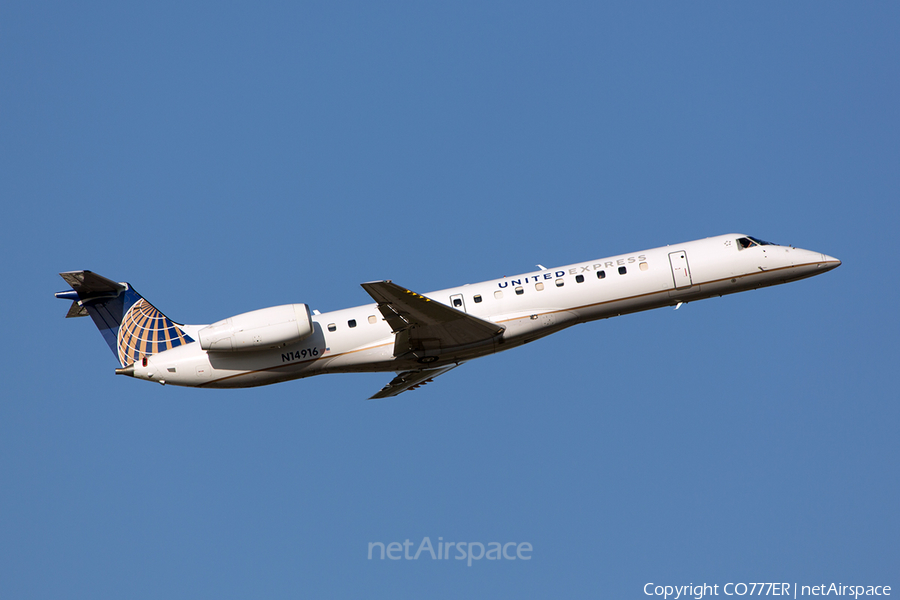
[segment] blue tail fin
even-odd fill
[[[137,362],[146,357],[180,345],[194,341],[182,329],[142,297],[128,283],[117,283],[90,271],[60,272],[61,277],[72,287],[72,291],[58,292],[55,297],[74,301],[66,317],[90,316],[123,367]]]

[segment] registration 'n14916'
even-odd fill
[[[315,347],[307,349],[303,349],[298,351],[292,351],[282,354],[282,362],[288,362],[305,359],[312,358],[319,356],[319,350]]]

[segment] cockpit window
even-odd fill
[[[748,236],[750,240],[754,241],[755,242],[760,245],[777,245],[770,242],[765,241],[751,236]]]
[[[764,241],[758,238],[748,236],[737,239],[739,249],[743,249],[750,248],[755,246],[776,245],[769,242]]]

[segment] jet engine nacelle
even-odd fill
[[[304,304],[290,304],[252,311],[234,316],[205,327],[198,332],[199,342],[202,349],[217,352],[226,352],[255,350],[281,346],[302,340],[313,332],[313,325],[308,306]]]

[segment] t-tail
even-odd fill
[[[88,270],[59,273],[70,286],[71,290],[56,293],[55,297],[73,301],[66,318],[87,316],[91,317],[123,368],[143,361],[148,357],[174,347],[194,341],[180,326],[169,319],[139,294],[127,283],[117,283]]]

